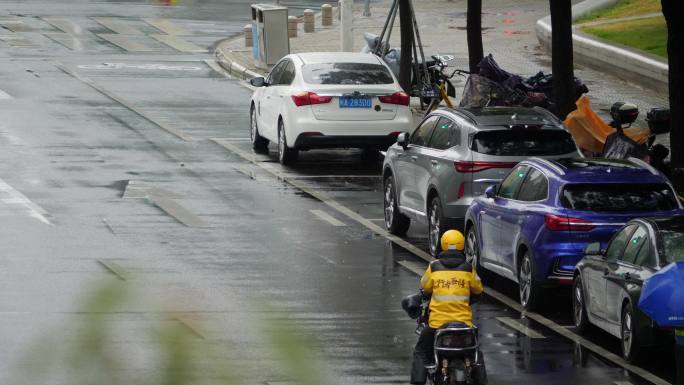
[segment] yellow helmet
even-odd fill
[[[464,235],[460,231],[456,230],[448,230],[442,235],[441,240],[441,245],[442,251],[453,250],[462,251],[464,250],[465,240]]]

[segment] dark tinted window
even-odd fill
[[[663,242],[665,255],[665,259],[667,263],[676,262],[684,262],[684,233],[680,232],[670,231],[664,231],[666,230],[660,232]]]
[[[537,201],[545,199],[547,197],[548,189],[548,182],[545,176],[541,172],[534,168],[531,168],[525,180],[520,189],[517,199],[523,201]]]
[[[286,66],[280,76],[279,83],[279,84],[284,85],[290,85],[293,81],[295,77],[295,71],[294,64],[292,61],[288,61],[287,65]]]
[[[427,146],[436,123],[439,118],[436,114],[426,119],[414,132],[411,138],[410,144],[421,146]]]
[[[606,259],[609,261],[615,261],[621,256],[626,244],[629,240],[633,231],[634,231],[637,225],[629,225],[616,234],[610,243],[606,252]]]
[[[577,151],[575,144],[571,136],[568,132],[560,130],[493,130],[477,132],[473,139],[471,149],[476,152],[490,155],[509,156],[523,156],[556,155],[572,153]]]
[[[516,192],[523,181],[528,167],[526,166],[519,166],[515,167],[502,183],[497,193],[498,197],[511,199],[514,198]]]
[[[276,85],[279,84],[280,78],[281,75],[284,69],[287,64],[287,61],[282,61],[277,64],[272,70],[269,75],[268,82],[268,83],[272,85]]]
[[[650,242],[646,241],[642,246],[637,254],[635,262],[636,265],[641,266],[655,267],[655,261],[651,258],[650,249]]]
[[[313,64],[304,65],[302,69],[305,82],[313,84],[392,84],[394,81],[388,69],[384,66],[380,64],[364,63],[317,63]]]
[[[460,131],[455,123],[449,119],[441,117],[438,122],[431,137],[429,147],[441,150],[448,149],[460,143],[454,143],[454,138],[460,138]]]
[[[636,264],[637,255],[638,255],[641,249],[648,241],[647,232],[645,228],[640,225],[633,234],[631,238],[627,244],[621,259],[626,262]]]
[[[584,211],[607,212],[649,211],[670,210],[678,208],[675,196],[670,188],[664,184],[570,184],[563,189],[561,200],[564,206],[576,210]]]

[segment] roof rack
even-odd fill
[[[529,159],[543,164],[549,168],[553,170],[560,175],[565,175],[565,170],[555,162],[551,161],[547,159],[537,157],[533,157]]]
[[[458,107],[454,107],[449,109],[451,112],[464,118],[467,119],[472,123],[476,125],[477,123],[475,116],[468,111],[467,110],[459,109]]]
[[[659,175],[659,172],[649,164],[642,160],[634,157],[629,157],[627,160],[635,165],[639,166],[648,170],[651,174],[655,175]]]

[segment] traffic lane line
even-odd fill
[[[309,210],[310,212],[320,219],[328,223],[333,226],[339,227],[343,227],[347,225],[346,224],[338,220],[330,215],[324,211],[320,210],[315,210],[311,209],[313,210]]]
[[[168,35],[181,35],[183,36],[192,35],[192,33],[186,29],[180,26],[168,19],[160,18],[145,18],[142,20],[149,24]]]
[[[189,53],[204,53],[208,50],[185,40],[181,39],[174,35],[166,35],[154,34],[149,36],[163,43],[180,52]]]
[[[145,44],[142,42],[131,39],[129,36],[116,34],[107,34],[101,33],[96,35],[97,36],[129,52],[160,52],[166,50],[161,46],[153,46]],[[131,36],[134,37],[140,38],[140,36]],[[148,41],[152,41],[146,38]]]
[[[434,260],[429,254],[406,241],[389,233],[384,229],[371,222],[357,213],[330,198],[326,194],[316,191],[281,173],[254,160],[254,156],[244,151],[231,143],[223,142],[218,139],[211,139],[216,143],[266,171],[278,178],[326,204],[341,213],[417,256],[427,262]],[[562,336],[584,347],[614,364],[656,385],[671,385],[667,381],[641,368],[628,363],[618,356],[579,335],[539,314],[525,311],[519,303],[491,288],[485,286],[485,293],[491,297]],[[423,271],[413,266],[407,269],[421,276]],[[405,267],[407,261],[400,261],[399,264]]]
[[[41,207],[33,202],[20,192],[1,179],[0,180],[0,191],[6,194],[8,196],[0,198],[3,203],[10,205],[18,205],[24,208],[32,218],[34,218],[45,224],[50,225],[51,223],[48,219],[49,213]]]
[[[143,111],[130,104],[120,97],[98,85],[89,79],[81,76],[61,64],[56,64],[56,67],[62,71],[94,89],[127,109],[135,113],[151,123],[184,141],[189,142],[194,141],[191,137],[168,125],[158,121]]]
[[[535,339],[545,339],[546,337],[518,321],[508,317],[496,317],[497,321],[510,328],[523,334],[528,337]]]
[[[116,18],[112,17],[94,17],[93,20],[107,28],[112,31],[118,34],[127,35],[144,35],[143,32]]]

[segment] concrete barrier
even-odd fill
[[[252,25],[250,24],[246,24],[243,29],[245,41],[245,47],[251,47],[253,46],[253,42]]]
[[[295,16],[289,16],[288,19],[288,35],[290,38],[297,37],[298,35],[298,25],[299,19]]]
[[[333,24],[333,9],[332,5],[328,4],[323,4],[321,7],[321,22],[322,26],[332,26]]]
[[[310,9],[306,9],[304,12],[304,32],[307,33],[313,33],[315,30],[315,16],[314,11]]]
[[[668,64],[664,59],[606,41],[584,33],[573,28],[573,50],[575,62],[593,67],[648,88],[667,93],[668,89]],[[613,5],[618,0],[587,0],[572,7],[574,21],[590,12]],[[536,32],[539,42],[547,51],[551,50],[552,35],[550,15],[537,21],[536,26]]]

